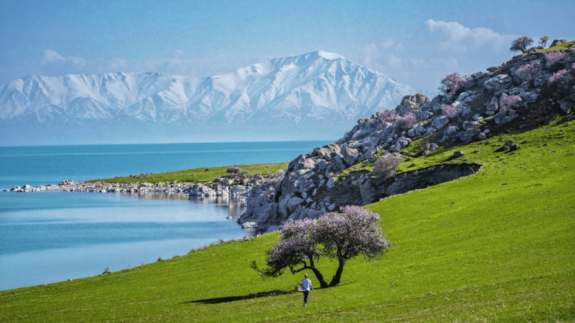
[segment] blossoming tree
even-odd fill
[[[532,43],[533,43],[533,39],[529,38],[530,37],[523,36],[513,41],[511,47],[510,46],[510,51],[522,51],[520,52],[524,53],[527,51],[527,47]]]
[[[378,214],[365,210],[358,206],[346,206],[341,208],[342,214],[334,212],[326,214],[315,220],[307,219],[284,223],[281,232],[281,241],[268,252],[267,267],[259,270],[255,261],[252,264],[252,268],[256,269],[265,277],[279,277],[287,268],[294,274],[303,270],[310,270],[314,273],[322,288],[335,286],[340,283],[344,266],[349,259],[362,255],[368,258],[373,258],[382,254],[389,244],[383,237],[381,230],[377,224],[380,218]],[[338,260],[338,268],[329,285],[316,265],[321,256]]]
[[[447,96],[454,99],[458,92],[468,81],[466,77],[462,76],[457,73],[453,73],[448,75],[443,79],[441,81],[441,85],[438,89]]]

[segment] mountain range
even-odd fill
[[[368,117],[375,112],[393,109],[406,94],[414,94],[416,90],[386,75],[353,62],[338,54],[320,51],[301,55],[275,59],[241,68],[232,73],[208,77],[198,77],[152,73],[111,73],[100,75],[30,76],[15,80],[0,87],[0,145],[136,143],[178,142],[247,141],[337,139],[360,118]]]

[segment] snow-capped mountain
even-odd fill
[[[319,51],[297,56],[275,59],[241,68],[232,73],[204,78],[153,73],[113,73],[101,75],[71,75],[56,77],[34,76],[18,79],[0,87],[0,145],[46,143],[72,144],[79,143],[212,141],[270,140],[336,139],[359,118],[367,117],[376,112],[394,108],[406,94],[415,94],[414,89],[380,73],[357,64],[337,54]]]

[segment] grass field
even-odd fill
[[[302,307],[302,294],[293,294],[244,299],[246,295],[277,289],[291,290],[304,274],[287,274],[277,279],[263,280],[248,266],[253,259],[263,264],[265,251],[279,240],[277,232],[247,241],[226,242],[193,252],[185,256],[114,273],[73,281],[0,292],[0,321],[97,322],[113,321],[128,322],[182,322],[187,321],[230,322],[297,321],[450,322],[575,322],[575,195],[575,125],[560,124],[521,133],[489,138],[490,144],[483,142],[437,151],[430,155],[403,162],[402,171],[444,162],[457,150],[463,150],[469,162],[480,162],[484,167],[477,174],[425,189],[385,199],[365,207],[381,214],[381,226],[392,246],[381,259],[370,261],[360,258],[349,261],[343,273],[341,286],[311,292],[309,307]],[[509,138],[518,143],[528,140],[514,153],[493,152]],[[328,280],[333,275],[336,264],[322,259],[318,265]]]
[[[129,177],[131,176],[92,180],[89,182],[96,182],[100,181],[110,183],[142,183],[146,182],[150,183],[167,182],[177,181],[182,182],[190,182],[199,183],[212,181],[221,176],[227,174],[226,170],[229,166],[223,166],[221,167],[204,167],[178,171],[150,174],[148,174],[146,178],[141,178]],[[259,173],[263,175],[267,173],[277,173],[278,170],[286,168],[289,162],[285,162],[281,163],[260,164],[242,165],[231,165],[247,171],[251,174]]]
[[[537,50],[536,53],[541,53],[548,52],[554,50],[562,50],[566,49],[571,48],[574,46],[575,46],[575,41],[571,41],[552,47],[551,47],[544,49]]]

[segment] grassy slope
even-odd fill
[[[575,41],[571,41],[552,47],[551,47],[544,49],[537,50],[536,53],[541,53],[548,52],[554,50],[563,50],[569,48],[573,48],[571,47],[575,46]]]
[[[239,296],[276,289],[292,289],[302,275],[286,274],[278,279],[262,280],[248,266],[252,259],[262,263],[265,251],[279,239],[277,233],[266,235],[248,242],[227,242],[163,262],[101,276],[42,286],[0,292],[0,321],[214,321],[362,321],[513,322],[538,321],[561,322],[575,320],[575,198],[572,191],[575,179],[575,125],[559,125],[519,134],[502,136],[501,140],[530,141],[515,153],[494,153],[495,146],[478,143],[438,152],[406,163],[416,162],[418,167],[447,159],[454,150],[462,149],[470,159],[484,164],[483,170],[475,175],[426,189],[386,199],[366,207],[383,215],[381,225],[393,247],[379,260],[354,259],[345,268],[342,286],[312,292],[309,307],[301,308],[301,294],[257,298],[214,304],[190,303],[197,300]],[[336,267],[323,259],[320,264],[326,276],[331,277]],[[500,146],[498,137],[489,141]]]
[[[150,174],[145,178],[121,177],[93,180],[89,182],[96,182],[101,181],[111,183],[142,183],[146,182],[150,183],[167,182],[177,181],[182,182],[195,182],[195,183],[212,181],[221,176],[227,174],[226,169],[231,166],[225,166],[221,167],[214,167],[208,168],[204,167],[178,171]],[[273,173],[277,173],[278,170],[286,168],[289,162],[284,162],[282,163],[259,164],[245,165],[232,165],[248,171],[250,174],[261,173],[259,174]]]

